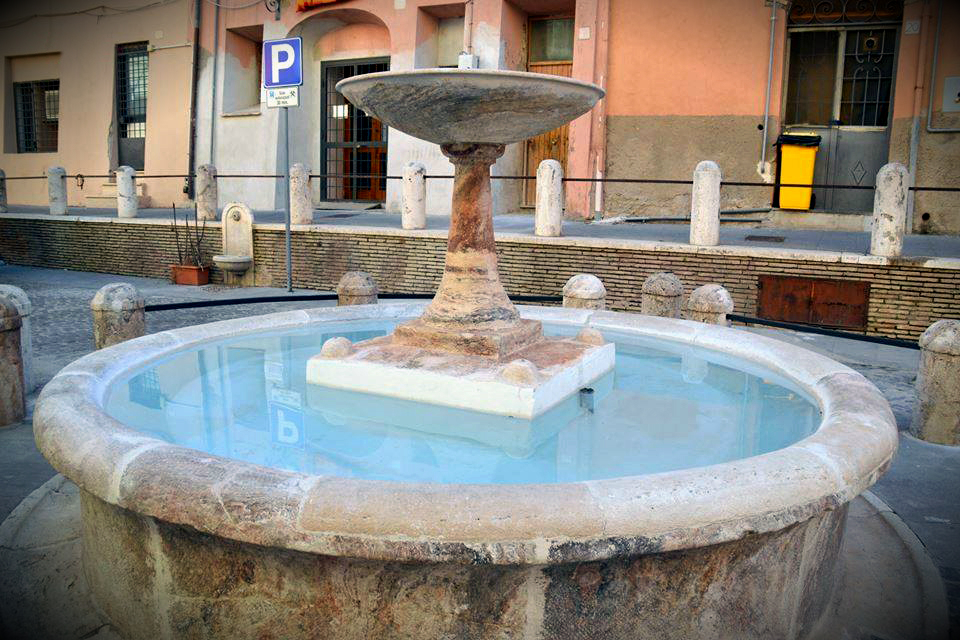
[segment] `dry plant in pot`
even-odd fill
[[[210,267],[203,264],[202,245],[206,229],[205,220],[198,224],[196,206],[193,213],[193,224],[191,229],[189,212],[184,215],[184,229],[182,234],[179,229],[176,208],[173,204],[173,229],[177,248],[178,264],[170,265],[171,271],[171,279],[175,284],[192,285],[206,285],[209,281]]]

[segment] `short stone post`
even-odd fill
[[[126,166],[121,166],[116,170],[117,208],[119,218],[134,218],[137,216],[138,204],[138,200],[136,192],[135,171],[132,167]]]
[[[426,168],[420,163],[410,162],[403,167],[402,178],[401,205],[401,224],[403,229],[424,229],[426,225]]]
[[[692,292],[688,300],[686,312],[687,319],[705,323],[728,326],[726,314],[733,312],[734,307],[732,299],[728,291],[719,284],[705,284]]]
[[[562,235],[563,200],[563,170],[561,164],[557,161],[552,159],[542,160],[538,167],[536,180],[535,223],[535,236],[541,236],[554,237]]]
[[[373,278],[365,272],[359,271],[352,271],[344,274],[337,285],[338,306],[373,304],[377,303],[378,288]]]
[[[645,279],[641,291],[641,314],[672,318],[681,318],[683,287],[682,283],[677,276],[669,272],[655,272]]]
[[[605,309],[606,297],[606,291],[601,279],[591,274],[578,274],[569,279],[563,288],[563,306],[569,308],[578,308],[600,310]]]
[[[15,424],[25,417],[25,392],[21,346],[21,319],[19,311],[19,303],[10,296],[0,291],[0,428]]]
[[[301,163],[295,163],[290,167],[289,186],[291,224],[304,225],[313,224],[313,212],[312,195],[310,184],[309,168]]]
[[[66,215],[67,208],[66,171],[61,167],[51,167],[46,170],[48,186],[49,212],[52,215]]]
[[[721,168],[713,161],[702,161],[696,167],[693,176],[691,207],[690,236],[690,244],[701,246],[713,246],[718,244],[719,238],[720,189],[722,177]]]
[[[929,442],[948,445],[960,445],[960,320],[940,320],[929,327],[920,337],[921,357],[916,383],[917,403],[910,430],[918,437]]]
[[[904,165],[897,163],[890,163],[882,166],[877,175],[872,223],[870,253],[877,256],[892,257],[900,256],[902,252],[906,221],[909,180],[909,172]]]
[[[195,200],[197,207],[197,219],[212,221],[219,219],[219,202],[217,178],[217,168],[211,164],[204,164],[197,168],[195,187]]]
[[[33,376],[32,332],[31,321],[32,305],[26,293],[18,287],[0,284],[0,297],[4,297],[11,301],[17,308],[21,321],[20,335],[21,355],[23,369],[24,387],[25,393],[29,394],[33,389],[35,383]]]
[[[6,179],[5,172],[0,168],[0,213],[7,212],[7,192]]]
[[[91,302],[93,321],[95,349],[100,349],[145,335],[144,299],[136,288],[126,283],[112,283],[101,288],[96,294]]]

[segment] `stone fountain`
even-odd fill
[[[544,338],[540,321],[522,319],[506,294],[498,275],[491,205],[490,168],[509,144],[552,130],[587,112],[605,93],[598,87],[565,78],[537,74],[480,70],[431,70],[367,74],[342,80],[336,87],[356,106],[394,128],[438,145],[455,167],[452,213],[443,277],[435,297],[420,318],[397,327],[393,334],[347,347],[340,338],[308,363],[307,382],[328,387],[399,397],[423,402],[532,419],[614,369],[614,345],[605,343],[597,332],[585,331],[574,339]]]

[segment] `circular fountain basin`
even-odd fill
[[[358,107],[396,129],[418,138],[439,144],[468,143],[506,144],[520,141],[560,127],[590,110],[604,95],[603,89],[591,84],[562,77],[534,73],[493,70],[430,69],[426,70],[372,73],[350,77],[337,83],[336,89]]]
[[[227,321],[153,334],[93,353],[64,368],[45,388],[34,411],[37,445],[54,466],[82,489],[85,575],[98,604],[124,637],[335,638],[756,638],[809,636],[829,602],[847,503],[879,477],[896,451],[897,431],[888,405],[873,385],[848,367],[791,345],[733,329],[622,313],[521,306],[522,316],[542,321],[549,331],[572,334],[588,324],[619,343],[672,352],[679,373],[663,377],[684,386],[673,404],[659,401],[671,392],[646,371],[652,393],[626,407],[638,416],[663,415],[663,438],[677,438],[670,427],[688,429],[689,457],[648,456],[647,466],[631,466],[630,450],[655,445],[620,422],[611,434],[620,438],[618,466],[582,464],[576,459],[593,430],[610,428],[588,415],[545,439],[535,432],[527,447],[482,454],[503,442],[434,447],[433,456],[450,464],[520,468],[532,459],[536,470],[431,476],[436,466],[408,464],[425,456],[411,441],[440,441],[451,434],[421,433],[392,448],[396,456],[344,458],[365,442],[352,432],[366,427],[366,442],[395,442],[402,434],[350,423],[350,415],[370,404],[359,401],[350,411],[323,397],[315,406],[334,437],[338,427],[348,432],[347,445],[323,451],[295,446],[298,424],[293,411],[230,429],[220,422],[224,397],[251,398],[258,385],[296,388],[294,360],[266,355],[252,367],[242,351],[271,342],[284,352],[295,334],[321,342],[331,334],[380,328],[420,315],[424,304],[387,304],[309,310]],[[759,439],[784,412],[812,410],[813,420],[795,420],[789,437],[750,449],[716,439],[719,459],[704,440],[731,402],[703,403],[690,420],[673,420],[671,413],[698,384],[733,392],[743,383],[783,390],[773,413],[741,408]],[[147,419],[153,402],[164,406],[167,429]],[[233,358],[242,377],[210,373]],[[136,394],[141,418],[125,413],[124,402]],[[199,414],[211,416],[202,429],[181,428]],[[163,371],[176,370],[177,390],[162,385]],[[288,445],[293,453],[272,460],[263,453]],[[267,400],[295,409],[298,402],[281,394]],[[542,447],[550,448],[551,469],[544,473]],[[223,362],[194,355],[217,351]],[[183,372],[189,353],[197,372]],[[606,398],[625,388],[621,380]],[[300,398],[305,413],[312,399]],[[602,417],[603,398],[593,414]]]

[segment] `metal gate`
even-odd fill
[[[144,169],[147,94],[148,84],[148,63],[147,42],[116,45],[116,115],[118,134],[118,164],[140,170]]]
[[[357,108],[336,91],[335,86],[341,79],[358,75],[389,70],[389,58],[326,62],[320,66],[324,85],[322,104],[323,119],[321,140],[321,156],[325,173],[331,176],[321,181],[321,200],[384,201],[386,196],[387,144],[387,131],[380,121]]]
[[[810,131],[822,137],[815,167],[814,182],[822,184],[851,185],[873,185],[877,171],[887,162],[898,39],[898,22],[902,15],[902,3],[888,2],[882,12],[867,0],[856,4],[861,13],[850,13],[847,4],[833,13],[822,11],[829,2],[809,3],[809,14],[801,11],[807,3],[796,2],[790,16],[789,65],[784,121],[788,132]],[[871,190],[818,188],[814,190],[814,208],[838,212],[865,212],[872,210],[873,194]]]

